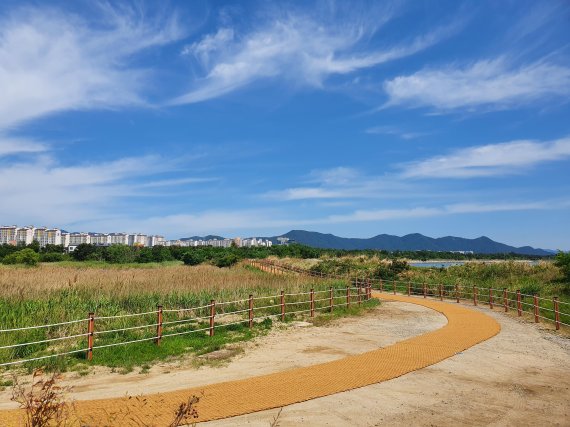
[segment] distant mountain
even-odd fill
[[[516,247],[493,241],[489,238],[484,236],[472,239],[449,236],[438,238],[431,238],[418,233],[405,235],[401,237],[387,234],[381,234],[368,239],[356,238],[344,238],[329,234],[299,230],[293,230],[283,235],[270,238],[273,242],[277,244],[277,237],[287,237],[292,241],[312,247],[353,250],[366,249],[372,249],[393,251],[397,250],[410,251],[426,250],[431,251],[470,251],[483,254],[506,253],[512,253],[543,256],[552,255],[553,251],[530,247],[531,246]]]
[[[209,235],[205,236],[195,236],[183,238],[178,239],[182,241],[193,240],[215,240],[213,239],[221,240],[225,239],[224,237],[215,235]]]

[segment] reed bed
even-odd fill
[[[335,301],[341,303],[345,283],[318,279],[294,274],[280,275],[270,274],[245,265],[222,269],[206,265],[191,267],[180,265],[171,265],[148,267],[114,267],[86,265],[61,265],[45,264],[35,268],[0,267],[0,329],[14,328],[86,319],[89,312],[95,312],[97,317],[149,312],[146,316],[96,320],[96,330],[136,327],[156,322],[156,307],[159,303],[166,309],[178,309],[205,306],[213,299],[219,302],[246,299],[250,293],[256,296],[277,295],[282,289],[288,294],[308,291],[311,287],[318,291],[327,289],[331,286],[339,288]],[[130,366],[183,353],[189,348],[215,349],[220,343],[251,338],[252,334],[243,324],[231,326],[217,334],[215,339],[206,339],[204,332],[166,339],[160,348],[148,342],[99,350],[95,363],[111,366]],[[28,330],[0,334],[0,346],[24,342],[30,342],[86,333],[86,321],[48,328]],[[32,345],[0,350],[0,362],[40,356],[65,350],[79,350],[85,348],[86,337],[79,337],[68,341]],[[208,316],[208,309],[166,312],[164,321],[184,320],[182,324],[175,323],[165,328],[164,334],[207,328],[207,321],[185,322],[187,318]],[[150,337],[156,332],[152,327],[98,335],[96,344],[109,344]],[[223,305],[217,308],[218,314],[247,308],[247,302]],[[276,305],[278,298],[268,298],[255,305]],[[307,295],[286,297],[288,302],[307,300]],[[279,309],[273,307],[255,315],[277,314]],[[83,358],[84,354],[79,353],[65,360],[73,362]],[[308,302],[290,309],[307,310]],[[66,364],[59,357],[56,363],[60,369]],[[30,369],[38,364],[29,364]]]

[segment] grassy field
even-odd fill
[[[331,286],[343,288],[337,294],[339,304],[343,298],[345,283],[290,275],[273,275],[242,265],[222,269],[207,265],[189,267],[175,263],[119,266],[95,262],[78,264],[72,263],[44,264],[34,268],[0,266],[0,329],[55,323],[87,318],[87,314],[92,311],[98,316],[113,316],[136,313],[152,312],[143,316],[96,320],[96,331],[151,325],[156,322],[156,306],[161,303],[166,310],[205,306],[213,299],[219,302],[241,300],[249,296],[278,295],[282,289],[287,293],[305,292],[313,287],[317,291],[327,289]],[[95,348],[93,363],[126,369],[179,355],[191,350],[196,353],[213,351],[228,343],[250,339],[271,327],[271,319],[259,324],[252,330],[245,324],[230,325],[217,329],[214,338],[207,337],[204,331],[165,338],[161,346],[156,346],[150,341],[99,349]],[[87,321],[68,325],[0,334],[0,346],[35,341],[85,333]],[[82,349],[86,347],[86,337],[79,337],[75,339],[0,350],[0,363],[14,359],[37,357],[56,352]],[[182,321],[163,327],[163,334],[185,332],[207,328],[207,318],[186,323],[189,318],[208,316],[208,307],[200,310],[165,312],[163,321]],[[144,328],[95,335],[95,347],[133,340],[154,337],[155,326]],[[27,364],[29,369],[38,365],[47,365],[53,368],[66,369],[82,361],[84,353],[68,357]],[[247,300],[240,303],[217,306],[217,316],[222,322],[231,323],[242,320],[247,313],[223,317],[222,313],[247,309]],[[278,304],[275,297],[255,302],[256,307]],[[258,316],[279,313],[279,307],[270,307],[254,314]],[[308,295],[286,297],[288,302],[307,300]],[[290,307],[288,311],[308,309],[307,303]],[[337,313],[352,313],[338,309]],[[317,308],[328,302],[317,303]]]

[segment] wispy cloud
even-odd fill
[[[46,151],[48,149],[47,145],[36,141],[21,138],[17,138],[3,137],[0,132],[0,158],[8,156],[17,154],[34,153],[38,153]]]
[[[570,137],[544,142],[528,140],[515,141],[471,147],[454,151],[448,155],[438,156],[415,162],[410,163],[404,166],[403,177],[408,178],[418,178],[422,177],[435,178],[468,178],[503,175],[516,173],[543,162],[564,160],[570,156]]]
[[[262,79],[277,78],[288,81],[294,85],[307,85],[313,87],[322,87],[325,79],[332,75],[343,75],[415,54],[435,44],[456,30],[458,25],[437,28],[433,31],[410,40],[388,46],[383,49],[369,47],[367,43],[383,24],[392,18],[392,9],[385,7],[380,9],[372,8],[361,14],[348,10],[333,19],[316,21],[308,15],[290,12],[269,18],[263,24],[244,34],[229,27],[222,28],[183,49],[182,54],[193,56],[204,70],[204,77],[196,81],[189,92],[173,100],[172,104],[195,103],[222,96]]]
[[[502,57],[497,59],[480,61],[467,66],[450,65],[440,69],[425,69],[408,76],[400,76],[385,82],[384,87],[389,99],[385,106],[406,105],[414,107],[425,106],[444,111],[459,109],[489,108],[494,109],[523,106],[535,101],[548,98],[557,98],[564,100],[570,93],[570,68],[544,60],[517,67],[512,66],[506,58]]]
[[[408,140],[420,138],[430,134],[427,132],[412,132],[401,129],[396,127],[390,126],[377,126],[366,129],[366,134],[381,135],[387,135],[394,136],[398,137],[402,139]]]
[[[175,16],[154,19],[143,14],[140,10],[123,7],[118,10],[105,3],[93,5],[94,11],[90,20],[73,14],[45,7],[36,8],[28,7],[17,9],[0,18],[0,130],[15,127],[29,120],[60,111],[96,108],[106,108],[145,103],[140,93],[146,82],[146,71],[129,65],[131,57],[146,49],[166,44],[181,37],[182,33]]]

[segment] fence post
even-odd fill
[[[553,299],[553,303],[555,315],[555,324],[556,330],[559,330],[560,328],[560,320],[559,303],[558,298],[556,295]]]
[[[383,282],[381,278],[380,277],[379,282],[380,292],[383,292]]]
[[[209,337],[214,336],[215,313],[215,300],[212,299],[210,303],[210,320],[209,333]]]
[[[440,301],[443,301],[443,286],[441,283],[439,286],[439,293]]]
[[[427,286],[425,282],[423,284],[423,294],[424,298],[427,298]]]
[[[489,305],[490,309],[493,309],[493,297],[492,288],[489,288]]]
[[[534,313],[535,323],[538,323],[539,321],[539,313],[538,296],[536,295],[535,294],[533,300],[534,309]]]
[[[315,306],[314,297],[314,290],[315,289],[311,288],[310,293],[310,316],[313,317],[314,317]]]
[[[396,295],[396,289],[397,283],[395,279],[393,282],[393,294]]]
[[[94,334],[94,312],[89,312],[88,315],[88,338],[87,361],[91,361],[93,356]]]
[[[252,328],[253,324],[253,314],[254,316],[253,309],[253,296],[251,293],[249,296],[249,313],[248,311],[249,317],[249,322],[248,324],[249,328]]]
[[[459,303],[460,301],[459,290],[459,286],[456,282],[455,286],[456,302]]]
[[[407,292],[408,296],[411,296],[411,283],[412,282],[408,281]]]
[[[346,293],[347,304],[347,308],[350,307],[350,286],[347,286]]]
[[[334,303],[333,295],[333,289],[332,285],[329,289],[329,306],[330,304],[329,310],[332,314],[333,311]]]
[[[508,303],[507,290],[505,287],[503,290],[504,309],[505,312],[508,312]]]
[[[361,304],[361,287],[359,286],[357,286],[357,291],[358,297],[357,299],[359,307]]]
[[[517,294],[517,308],[518,316],[520,317],[522,314],[522,309],[521,296],[521,292],[519,288],[516,292]]]
[[[163,306],[161,305],[157,305],[157,332],[156,345],[160,345],[161,340],[162,336],[163,313]]]
[[[285,299],[284,292],[282,289],[280,297],[281,311],[281,321],[284,321],[285,317]]]
[[[476,286],[473,286],[473,298],[474,306],[477,306],[478,304],[478,288],[477,290]]]

